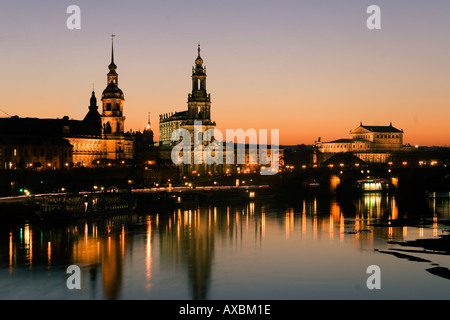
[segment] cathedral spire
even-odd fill
[[[109,70],[109,74],[107,75],[111,75],[116,74],[117,65],[115,64],[114,59],[114,39],[115,35],[112,35],[112,39],[111,56],[111,62],[109,66],[108,65]],[[108,76],[108,84],[111,80]]]
[[[117,66],[114,61],[114,39],[115,35],[114,34],[110,37],[112,37],[111,56],[111,62],[108,67],[109,68],[109,72],[107,75],[107,84],[114,83],[112,84],[118,85],[118,75],[116,71],[117,67]]]
[[[116,72],[117,67],[114,61],[114,40],[115,34],[110,37],[112,41],[111,52],[111,62],[109,66],[109,72],[107,75],[107,85],[102,95],[103,110],[101,118],[102,122],[102,134],[109,135],[121,135],[124,131],[124,122],[125,118],[123,115],[123,109],[124,95],[122,91],[118,86],[118,75]]]
[[[101,132],[101,117],[98,111],[97,100],[95,93],[94,88],[93,88],[90,100],[89,110],[85,117],[83,121],[86,125],[86,129],[91,133],[95,135],[99,135]]]
[[[197,119],[210,120],[210,94],[208,94],[206,87],[207,77],[206,72],[206,68],[203,64],[203,60],[201,56],[201,49],[199,42],[197,50],[198,54],[196,59],[195,64],[192,69],[192,92],[188,96],[188,115],[190,119]]]
[[[197,52],[198,50],[198,55],[195,61],[195,65],[192,69],[192,92],[189,96],[189,101],[200,101],[198,100],[207,101],[209,98],[206,89],[206,69],[203,65],[203,60],[200,55],[201,51],[200,44],[199,42]]]
[[[111,64],[114,64],[114,49],[113,44],[115,35],[113,33],[112,36],[112,43],[111,58]]]
[[[198,43],[198,50],[197,48],[198,53],[197,60],[196,58],[195,62],[197,69],[200,68],[204,68],[202,67],[203,63],[203,59],[201,57],[201,50],[200,43]]]
[[[89,110],[96,111],[98,109],[97,102],[97,98],[96,98],[94,89],[93,89],[90,100],[90,103]]]
[[[151,124],[150,111],[148,114],[148,121],[147,125],[146,130],[151,130]]]

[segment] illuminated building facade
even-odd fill
[[[172,144],[171,138],[174,131],[181,128],[188,129],[191,133],[191,141],[193,144],[194,138],[194,121],[200,121],[202,125],[202,134],[206,131],[213,128],[216,126],[215,122],[211,121],[211,98],[206,88],[206,68],[203,64],[203,60],[200,54],[200,44],[198,47],[198,55],[195,61],[195,65],[192,69],[192,91],[188,96],[188,107],[187,111],[178,112],[160,115],[159,129],[160,133],[159,141],[161,146],[166,146]]]
[[[128,159],[132,159],[134,146],[131,134],[124,132],[124,124],[125,118],[123,114],[124,94],[118,86],[118,75],[116,71],[117,67],[114,62],[114,50],[112,46],[111,61],[107,78],[107,85],[102,95],[102,115],[98,111],[97,101],[94,90],[92,91],[88,113],[83,120],[73,120],[66,116],[61,119],[20,118],[16,116],[8,118],[0,118],[0,137],[4,141],[2,153],[3,161],[0,165],[6,169],[24,168],[22,162],[26,163],[25,168],[30,168],[30,163],[40,168],[44,166],[54,169],[61,169],[65,167],[79,166],[88,167],[98,164],[108,162],[112,164]],[[16,154],[22,154],[21,158],[13,158],[18,156],[9,156],[9,150],[15,150]],[[58,150],[59,146],[64,146],[63,150]],[[37,147],[40,142],[43,148]],[[32,139],[40,136],[40,140]],[[20,147],[25,143],[27,147]],[[40,156],[43,152],[46,156]]]
[[[31,169],[39,169],[48,170],[61,169],[67,167],[72,160],[72,146],[67,139],[32,136],[27,137],[21,136],[13,136],[0,136],[0,170]]]
[[[363,125],[361,122],[358,127],[350,131],[350,139],[340,139],[328,142],[323,142],[320,137],[315,143],[315,150],[313,158],[313,163],[320,163],[325,161],[337,153],[351,153],[367,163],[385,163],[392,154],[394,152],[409,150],[411,148],[403,145],[403,131],[392,126],[391,122],[389,126],[377,126]]]
[[[133,157],[133,140],[129,134],[125,134],[124,127],[125,118],[123,113],[124,101],[124,95],[122,91],[118,86],[118,75],[116,71],[117,67],[114,61],[114,49],[112,46],[111,58],[111,62],[109,66],[109,72],[107,75],[107,86],[103,92],[102,97],[103,111],[101,117],[101,129],[104,152],[103,156],[107,159],[115,160],[130,159]]]
[[[191,148],[190,155],[191,163],[182,163],[179,167],[181,175],[219,174],[228,173],[253,173],[258,172],[262,168],[258,145],[254,154],[254,158],[251,158],[248,144],[244,148],[245,156],[245,161],[241,162],[237,161],[237,149],[236,144],[232,150],[227,150],[225,141],[220,143],[214,138],[214,134],[211,138],[204,133],[216,127],[216,123],[211,120],[211,97],[206,88],[206,71],[199,44],[198,49],[198,55],[195,61],[195,65],[192,69],[192,92],[188,94],[187,110],[179,112],[169,113],[160,115],[159,124],[159,129],[160,135],[159,139],[160,157],[169,160],[172,147],[181,142],[177,141],[172,141],[172,133],[178,129],[184,129],[189,132]],[[203,153],[208,145],[213,151],[211,156],[215,157],[215,152],[221,149],[222,156],[217,156],[223,161],[218,161],[211,164],[207,164],[203,156],[201,163],[195,163],[199,153]],[[279,149],[280,166],[283,166],[283,151]],[[196,147],[194,144],[196,140],[202,141],[201,145]],[[234,159],[234,163],[228,163],[226,159],[230,157]],[[271,157],[271,151],[269,147],[267,153],[267,157]],[[182,157],[183,152],[179,153]]]
[[[160,154],[162,158],[170,159],[170,153],[174,145],[179,142],[172,142],[172,133],[178,129],[186,129],[190,134],[190,140],[192,153],[190,157],[194,160],[194,140],[198,137],[194,137],[194,124],[201,124],[201,132],[196,133],[201,136],[201,140],[206,130],[215,129],[216,123],[211,120],[211,97],[206,88],[206,68],[203,60],[201,56],[201,48],[198,44],[198,55],[195,61],[195,65],[192,69],[192,91],[188,95],[187,110],[183,111],[160,115],[159,126],[160,135],[159,140]],[[210,174],[223,172],[223,166],[213,164],[209,165],[204,162],[200,164],[194,164],[192,160],[190,164],[185,163],[179,166],[181,175],[212,173]],[[203,140],[203,147],[208,143]]]

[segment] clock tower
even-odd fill
[[[112,37],[112,41],[111,62],[109,66],[109,72],[107,75],[107,86],[102,95],[103,112],[101,116],[102,120],[102,135],[122,135],[124,132],[124,124],[125,118],[123,115],[123,111],[124,95],[122,91],[118,86],[118,75],[116,71],[117,67],[114,61],[114,49],[113,44],[114,34]]]
[[[202,121],[204,125],[210,124],[211,120],[211,116],[210,112],[211,106],[211,101],[210,94],[207,93],[206,86],[206,68],[203,64],[203,60],[200,54],[200,43],[198,46],[198,55],[195,61],[195,65],[192,69],[192,92],[188,96],[188,117],[190,121],[197,120]]]

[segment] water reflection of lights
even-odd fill
[[[13,258],[13,237],[12,232],[10,232],[9,241],[9,259],[10,273],[12,272]]]
[[[380,217],[381,213],[381,205],[382,195],[378,193],[372,193],[368,194],[364,194],[363,199],[363,205],[365,210],[368,214],[369,216],[374,217],[372,216]]]
[[[313,204],[314,211],[313,212],[314,216],[313,217],[313,236],[315,240],[317,237],[318,222],[317,219],[317,199],[318,198],[314,197]],[[338,180],[340,179],[338,178],[337,178]]]
[[[291,208],[286,211],[286,237],[289,238],[289,236],[290,232],[294,231],[294,210],[295,209]]]
[[[229,235],[230,231],[230,206],[227,206],[227,235]]]
[[[313,217],[313,236],[315,240],[317,238],[318,224],[318,220],[317,220],[318,218],[316,214]]]
[[[27,223],[24,228],[24,240],[26,247],[29,243],[29,226]]]
[[[314,209],[313,213],[316,214],[317,214],[317,198],[314,198],[314,203],[313,201],[314,205]]]
[[[285,227],[286,231],[285,229],[286,234],[286,238],[289,239],[289,215],[290,214],[286,213],[285,223]]]
[[[125,228],[123,224],[122,223],[122,228],[120,237],[121,245],[121,249],[122,257],[126,256],[125,255]]]
[[[25,224],[24,229],[24,242],[26,255],[31,267],[33,256],[32,237],[32,232],[30,228],[29,224]]]
[[[212,220],[211,217],[211,207],[209,207],[208,212],[208,228],[211,229]]]
[[[289,217],[290,231],[294,231],[294,210],[292,207],[289,211]]]
[[[339,204],[336,202],[332,202],[331,207],[331,215],[330,220],[331,218],[334,219],[338,223],[341,215],[341,210]]]
[[[261,233],[262,239],[265,235],[266,221],[266,219],[265,212],[263,211],[261,214]]]
[[[330,243],[342,246],[343,242],[364,249],[369,248],[374,242],[378,246],[381,241],[410,237],[417,238],[419,231],[421,237],[432,235],[436,238],[440,233],[439,227],[443,207],[447,215],[448,202],[440,205],[438,200],[435,214],[432,221],[424,217],[426,225],[420,228],[403,226],[396,226],[395,221],[399,215],[398,200],[391,196],[376,194],[365,194],[349,203],[333,201],[325,204],[320,197],[300,200],[296,206],[281,209],[270,205],[265,207],[251,201],[245,207],[208,207],[195,210],[175,210],[169,214],[160,216],[160,227],[155,229],[157,218],[154,214],[145,219],[137,218],[143,225],[143,234],[139,233],[139,246],[135,246],[134,233],[126,233],[128,226],[121,223],[109,224],[107,235],[104,222],[97,225],[82,223],[78,225],[79,235],[73,232],[78,229],[74,225],[69,228],[63,227],[61,233],[67,236],[74,248],[71,258],[75,264],[88,260],[90,265],[101,265],[97,272],[106,272],[105,264],[117,264],[117,270],[108,270],[114,280],[123,273],[120,264],[124,261],[124,254],[131,250],[140,249],[139,263],[140,267],[131,269],[140,272],[141,290],[155,290],[159,280],[155,277],[153,263],[155,258],[165,264],[168,256],[178,264],[181,251],[187,249],[197,263],[202,263],[196,258],[210,259],[214,248],[221,250],[222,246],[214,246],[215,243],[242,242],[242,248],[253,247],[252,241],[261,240],[260,246],[271,245],[272,236],[286,244],[284,232],[289,241],[302,239],[301,243]],[[36,265],[41,259],[45,265],[47,255],[49,265],[59,261],[61,250],[67,246],[59,244],[59,238],[46,234],[39,240],[37,229],[31,224],[22,226],[20,245],[18,230],[6,233],[5,241],[9,234],[9,263],[12,267],[18,260],[16,250]],[[389,218],[393,223],[385,228],[383,218],[381,224],[366,222],[378,217]],[[353,235],[348,232],[349,228],[362,231]],[[152,236],[158,245],[152,249]],[[100,240],[95,239],[98,235],[98,226],[100,226]],[[371,229],[369,234],[364,232],[367,226]],[[129,272],[128,263],[123,272]],[[37,241],[32,242],[33,232]],[[433,204],[430,200],[430,209]]]
[[[250,206],[250,215],[252,215],[253,217],[255,210],[255,203],[253,202],[251,202],[249,206]]]
[[[391,211],[392,215],[391,219],[396,220],[398,219],[398,206],[396,202],[394,197],[392,197],[391,204]]]
[[[86,247],[87,247],[88,235],[88,225],[89,224],[85,223],[85,228],[84,232],[85,242]]]
[[[248,232],[249,222],[249,214],[247,214],[246,217],[246,229]]]
[[[329,219],[330,220],[329,223],[329,230],[330,238],[333,238],[334,222],[334,215],[335,214],[331,213]]]
[[[302,235],[306,234],[307,227],[306,210],[306,202],[307,201],[303,200],[302,215]]]
[[[434,214],[433,219],[433,237],[437,237],[438,235],[438,229],[437,216],[438,215]]]
[[[192,221],[192,212],[190,209],[188,212],[188,226],[191,227]]]
[[[147,290],[151,289],[152,269],[151,271],[152,263],[152,243],[151,238],[152,240],[152,234],[151,217],[148,217],[147,224],[147,229],[146,250],[146,288]]]
[[[47,251],[48,265],[52,264],[51,263],[51,256],[52,252],[51,243],[49,240],[47,247]]]

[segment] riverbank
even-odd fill
[[[215,206],[245,203],[249,201],[256,202],[272,199],[276,197],[276,191],[267,185],[260,186],[219,186],[189,187],[161,187],[138,189],[130,189],[132,196],[137,202],[136,211],[141,213],[164,212],[171,212],[173,209],[191,207],[194,205],[215,205]],[[64,196],[65,193],[53,193],[24,196],[18,196],[4,197],[0,198],[0,219],[5,220],[39,220],[36,212],[39,208],[41,202],[56,195],[60,195]]]

